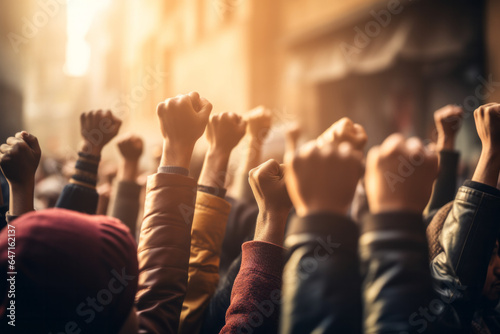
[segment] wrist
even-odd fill
[[[254,240],[257,241],[263,241],[273,243],[277,245],[283,245],[284,236],[286,224],[289,212],[273,210],[259,210],[259,214],[257,220],[255,231]]]
[[[120,174],[119,179],[125,181],[131,182],[135,182],[138,174],[138,169],[139,161],[137,160],[123,160],[122,164],[120,168]]]
[[[387,213],[392,212],[406,212],[410,213],[421,214],[425,208],[420,205],[413,203],[404,203],[395,201],[395,202],[380,203],[370,204],[370,213],[374,215]]]
[[[447,150],[454,150],[455,146],[455,136],[448,136],[442,135],[444,136],[439,136],[436,146],[438,151]]]
[[[175,144],[165,140],[163,144],[163,150],[161,159],[160,166],[172,166],[181,167],[189,169],[191,160],[192,153],[194,148],[194,143],[193,145],[179,144]]]
[[[34,210],[34,180],[30,180],[21,184],[19,183],[9,183],[10,191],[10,198],[9,211],[10,215],[16,216],[20,216],[26,213]]]
[[[102,147],[98,145],[95,145],[90,142],[86,140],[84,140],[81,145],[80,147],[80,151],[86,154],[94,155],[95,156],[99,156],[101,155]]]
[[[218,152],[209,150],[206,155],[204,160],[203,167],[198,183],[205,186],[216,188],[224,188],[227,170],[229,159],[229,154],[218,153]]]
[[[249,146],[253,148],[261,148],[265,139],[261,139],[257,137],[251,135],[249,141]]]
[[[330,202],[326,203],[319,202],[315,203],[309,203],[296,207],[296,212],[299,217],[303,217],[314,214],[323,213],[329,213],[342,216],[346,216],[348,212],[349,206],[335,206],[331,204],[334,204]]]

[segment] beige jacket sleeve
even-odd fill
[[[189,275],[187,293],[183,304],[178,334],[195,334],[200,332],[204,312],[210,300],[216,289],[219,279],[219,270],[220,254],[224,237],[226,225],[231,206],[227,201],[219,197],[203,192],[198,192],[193,221],[191,243],[191,250],[189,262]]]

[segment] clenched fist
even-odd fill
[[[157,108],[157,114],[159,121],[164,142],[163,153],[161,163],[164,166],[170,165],[188,168],[195,143],[203,134],[207,125],[212,108],[212,104],[195,92],[171,98],[159,104]]]
[[[441,151],[441,150],[445,149],[449,150],[453,150],[456,136],[460,129],[463,118],[464,112],[463,108],[456,106],[452,105],[448,105],[434,112],[434,119],[437,132],[438,136],[437,141],[437,150]]]
[[[342,142],[337,145],[331,139],[320,144],[316,141],[312,141],[300,148],[293,158],[287,171],[286,185],[290,196],[298,215],[303,217],[315,212],[330,212],[342,215],[346,215],[363,169],[362,164],[363,155],[361,151],[354,148],[350,142]]]
[[[121,120],[115,117],[109,109],[105,112],[101,110],[93,111],[82,113],[80,118],[81,128],[81,133],[83,140],[81,151],[88,154],[99,156],[104,146],[116,136],[122,124]]]
[[[433,183],[438,173],[438,158],[436,152],[426,149],[418,138],[405,139],[401,134],[393,134],[384,141],[381,146],[375,146],[368,152],[365,177],[365,184],[370,210],[373,214],[392,211],[408,211],[422,213],[430,197]]]
[[[367,137],[366,133],[364,129],[360,124],[354,123],[350,118],[344,117],[339,120],[330,126],[323,134],[318,137],[317,141],[320,146],[331,142],[337,145],[343,142],[349,142],[355,149],[359,150],[363,150],[365,145],[367,141]]]
[[[143,142],[141,138],[135,135],[127,135],[119,140],[117,145],[122,156],[126,161],[138,161],[142,154],[143,150]]]
[[[24,131],[16,134],[15,137],[9,137],[6,142],[7,143],[0,146],[0,165],[5,177],[11,186],[32,185],[34,184],[34,176],[41,157],[41,150],[38,141],[36,137]]]
[[[285,174],[285,169],[275,160],[272,159],[249,171],[249,182],[258,205],[260,211],[276,213],[288,214],[292,207],[292,204],[288,195],[284,178]]]
[[[492,103],[481,106],[475,110],[474,115],[476,126],[477,131],[482,143],[483,149],[484,150],[494,151],[497,155],[500,150],[500,104],[496,103]]]
[[[287,192],[285,181],[285,171],[284,167],[274,160],[270,160],[251,170],[249,174],[249,182],[259,208],[259,213],[255,230],[254,240],[270,242],[279,245],[283,244],[284,235],[287,218],[292,207],[292,204]]]
[[[247,116],[248,132],[250,138],[259,142],[263,142],[266,138],[271,128],[272,124],[272,117],[271,112],[267,109],[261,106],[251,110]]]
[[[229,154],[236,145],[238,144],[245,134],[247,122],[240,116],[234,113],[229,112],[225,112],[217,115],[213,115],[208,123],[206,135],[211,150],[214,150],[223,154]]]

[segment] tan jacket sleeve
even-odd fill
[[[190,250],[191,226],[196,198],[196,183],[194,179],[176,174],[157,173],[148,178],[144,215],[138,248],[139,274],[136,304],[139,321],[139,333],[176,333],[179,325],[179,319],[187,286]]]
[[[187,293],[182,308],[179,330],[178,333],[183,334],[195,334],[200,332],[204,312],[210,300],[216,289],[219,279],[219,268],[220,254],[224,237],[226,225],[231,206],[227,201],[219,197],[203,192],[198,192],[192,229],[191,252],[189,262],[189,276]]]

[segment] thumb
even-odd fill
[[[200,101],[201,109],[198,113],[199,117],[206,123],[208,123],[209,118],[213,108],[212,104],[206,99],[204,98],[200,98]]]

